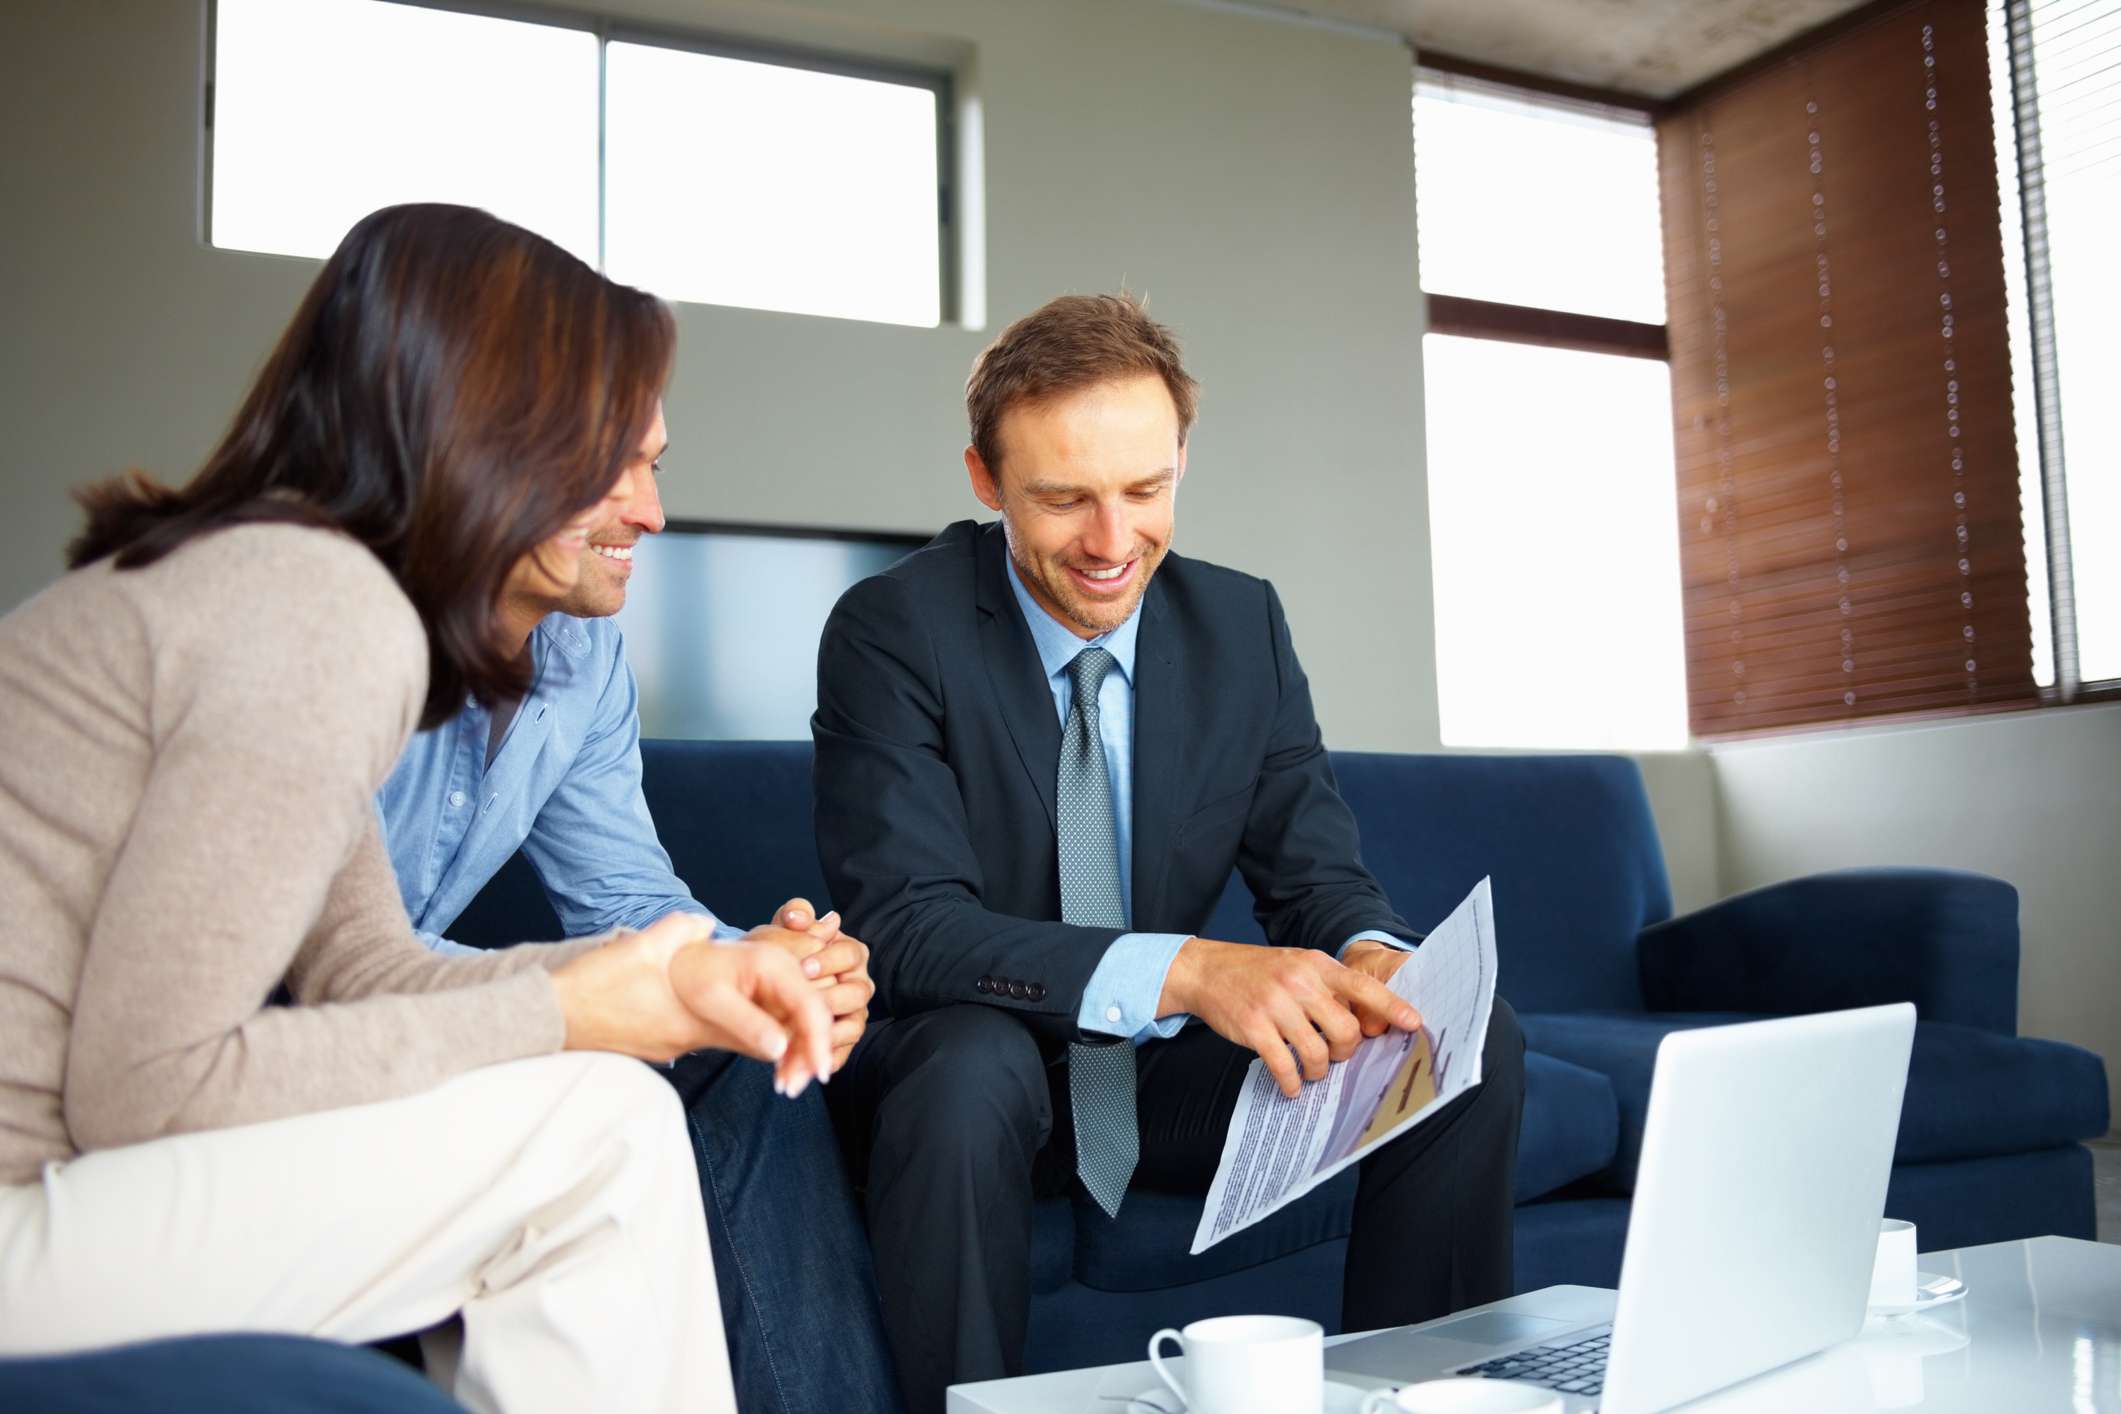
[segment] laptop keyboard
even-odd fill
[[[1602,1390],[1612,1327],[1606,1326],[1589,1333],[1578,1332],[1559,1340],[1464,1368],[1462,1374],[1527,1382],[1570,1394],[1597,1395]]]

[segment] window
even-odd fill
[[[353,221],[384,204],[432,199],[478,205],[547,236],[614,276],[670,298],[931,327],[947,317],[949,76],[793,53],[768,54],[627,31],[590,18],[518,20],[394,0],[217,0],[214,12],[209,238],[215,246],[298,256],[327,256]]]
[[[2023,315],[2013,337],[2014,398],[2025,489],[2028,553],[2033,562],[2036,677],[2053,701],[2121,691],[2121,434],[2109,412],[2121,365],[2110,331],[2121,321],[2121,278],[2115,271],[2110,242],[2121,204],[2121,0],[2008,0],[1990,7],[1989,46],[1996,98],[1996,131],[2013,310]]]
[[[589,262],[597,260],[597,42],[589,32],[369,0],[219,0],[215,16],[211,240],[216,246],[287,255],[326,256],[354,222],[379,207],[401,202],[445,200],[480,206],[548,237]]]
[[[1441,736],[1452,747],[1659,749],[1684,747],[1687,727],[1669,389],[1655,135],[1644,114],[1541,96],[1424,67],[1417,78],[1414,112],[1421,281],[1430,312],[1423,352]]]
[[[612,42],[607,51],[606,261],[612,277],[678,299],[927,326],[940,321],[941,292],[936,95],[929,88],[636,43]]]

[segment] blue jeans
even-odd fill
[[[879,1312],[871,1253],[820,1089],[814,1084],[793,1102],[774,1093],[768,1065],[725,1052],[707,1051],[681,1058],[666,1074],[684,1101],[696,1154],[737,1399],[743,1414],[895,1414],[903,1408]]]

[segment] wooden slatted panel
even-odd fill
[[[1691,727],[1699,737],[1906,713],[1990,710],[2034,701],[1984,20],[1980,0],[1919,0],[1681,104],[1659,120]]]

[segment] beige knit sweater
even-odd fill
[[[324,530],[259,525],[214,533],[146,568],[118,573],[105,562],[70,574],[0,621],[0,1185],[33,1181],[44,1164],[86,1151],[408,1095],[470,1068],[559,1049],[564,1025],[547,970],[582,949],[532,947],[468,958],[440,958],[420,946],[406,921],[372,801],[414,724],[426,689],[426,639],[413,609],[377,560],[356,542]],[[299,1005],[265,1005],[283,979]]]

